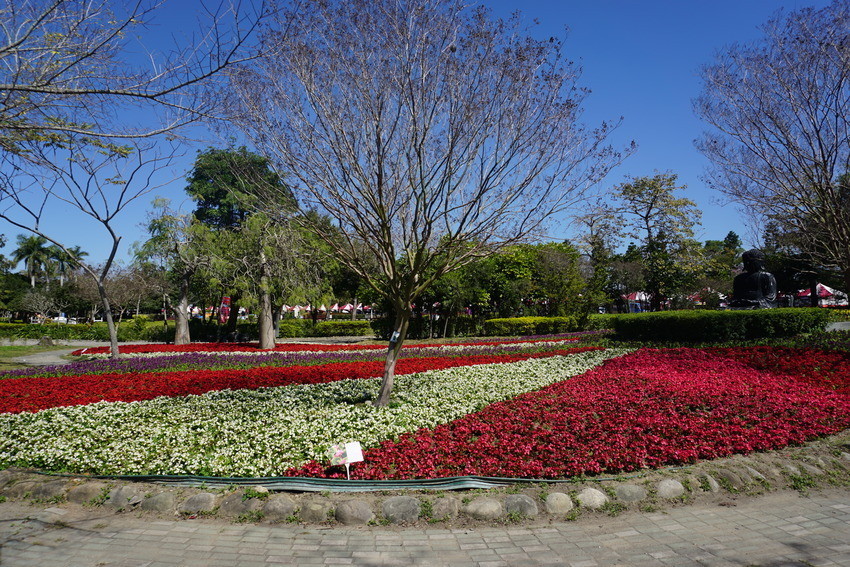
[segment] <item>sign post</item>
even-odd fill
[[[344,465],[346,469],[347,480],[350,480],[350,464],[364,461],[361,444],[357,441],[348,443],[332,445],[327,452],[331,465]]]

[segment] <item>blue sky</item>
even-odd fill
[[[691,102],[700,92],[699,67],[710,62],[717,50],[732,43],[751,41],[759,36],[758,27],[779,9],[794,10],[807,6],[824,7],[828,0],[678,0],[523,0],[484,0],[497,16],[506,16],[518,8],[526,20],[538,19],[540,24],[531,31],[536,37],[563,36],[565,27],[569,28],[565,48],[568,58],[581,64],[584,70],[581,83],[592,91],[585,104],[585,121],[590,125],[624,116],[624,121],[611,140],[622,147],[634,139],[639,149],[606,179],[601,188],[616,186],[628,176],[652,175],[656,170],[677,173],[681,184],[687,185],[686,195],[695,201],[703,213],[702,227],[697,229],[698,240],[721,239],[731,230],[737,231],[747,246],[756,244],[754,236],[747,231],[745,221],[733,205],[722,206],[700,179],[707,163],[692,145],[704,127],[693,114]],[[141,226],[154,196],[168,197],[176,204],[192,209],[184,193],[185,179],[197,150],[210,144],[204,143],[186,149],[185,156],[162,178],[174,180],[141,200],[119,217],[123,239],[119,257],[127,259],[130,243],[146,238]],[[97,261],[106,257],[107,249],[104,229],[68,210],[55,209],[48,220],[58,238],[69,245],[78,245],[90,253],[89,260]],[[18,229],[0,225],[10,244],[0,251],[10,255]],[[185,0],[174,3],[168,9],[183,13],[196,3]],[[171,30],[161,27],[147,39],[167,37]],[[556,238],[569,238],[568,229],[554,229],[550,235]],[[169,18],[177,26],[186,26],[183,18]]]

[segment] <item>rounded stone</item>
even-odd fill
[[[263,512],[265,517],[270,520],[282,520],[293,517],[298,507],[296,503],[289,496],[282,494],[278,494],[270,497],[263,507]]]
[[[748,465],[744,465],[744,471],[752,478],[758,481],[765,481],[766,479],[764,475],[753,467]]]
[[[523,494],[512,494],[505,497],[504,507],[507,514],[517,514],[521,517],[526,518],[532,518],[538,516],[538,506],[531,497]]]
[[[453,497],[449,496],[447,497],[437,498],[432,504],[432,518],[436,520],[451,519],[456,518],[460,511],[460,501]]]
[[[240,490],[230,494],[224,498],[219,506],[219,513],[225,516],[233,517],[258,510],[263,507],[263,502],[257,498],[245,498],[245,492]]]
[[[10,498],[17,499],[26,497],[30,495],[38,483],[31,481],[23,481],[12,484],[4,489],[4,493]]]
[[[581,506],[593,510],[599,510],[608,503],[609,499],[603,492],[597,489],[588,487],[582,490],[577,496],[577,500]]]
[[[161,492],[144,499],[141,504],[140,508],[147,511],[163,513],[174,511],[176,504],[176,500],[174,494],[171,492]]]
[[[363,500],[354,499],[343,502],[338,505],[335,511],[335,518],[341,523],[345,525],[365,525],[376,518],[370,507],[369,503]]]
[[[19,474],[16,472],[7,469],[3,470],[0,470],[0,488],[4,487],[9,484],[18,480]]]
[[[398,496],[387,499],[382,506],[382,513],[384,517],[392,523],[396,524],[413,523],[417,521],[421,512],[421,504],[419,500],[415,498],[407,496]]]
[[[68,487],[68,481],[64,480],[56,480],[40,483],[38,483],[33,489],[31,493],[31,498],[38,501],[53,501],[65,498]]]
[[[663,479],[656,486],[656,493],[660,498],[669,499],[673,499],[681,497],[685,492],[685,488],[680,481],[673,479]]]
[[[745,488],[745,484],[738,474],[728,469],[720,469],[714,474],[722,481],[724,481],[735,490],[739,491]]]
[[[801,468],[810,475],[815,476],[823,475],[823,471],[819,468],[813,465],[806,463],[800,463]]]
[[[720,488],[719,484],[709,473],[703,473],[700,475],[700,479],[705,481],[709,491],[713,493],[719,492]],[[705,488],[703,487],[703,491]],[[700,485],[704,486],[703,484]]]
[[[466,514],[476,519],[485,520],[492,520],[504,517],[504,511],[501,503],[497,499],[486,497],[479,497],[467,504],[464,510]]]
[[[188,514],[209,513],[215,510],[218,503],[218,497],[214,494],[205,492],[193,495],[180,504],[177,511],[182,514]]]
[[[115,488],[112,490],[104,503],[104,505],[120,510],[124,510],[132,508],[138,505],[143,501],[143,497],[137,487],[130,485],[124,485]]]
[[[326,522],[332,517],[333,507],[331,503],[325,500],[310,500],[301,507],[299,514],[300,517],[303,521],[311,523],[319,523]]]
[[[630,503],[631,502],[638,502],[646,499],[648,495],[647,491],[643,486],[631,484],[618,484],[614,489],[616,497],[619,501]]]
[[[87,482],[71,487],[68,491],[66,496],[68,501],[74,503],[92,505],[99,504],[103,501],[105,492],[108,490],[108,484],[100,482]]]
[[[549,514],[556,515],[564,515],[570,512],[574,507],[573,501],[568,494],[560,492],[553,492],[548,494],[545,500],[546,509]]]

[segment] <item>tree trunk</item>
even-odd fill
[[[231,301],[229,317],[225,325],[225,329],[227,337],[235,337],[237,332],[237,328],[239,309],[238,303],[242,296],[238,294],[231,294]]]
[[[813,277],[810,281],[810,307],[819,307],[820,303],[820,299],[818,294],[817,285],[817,279]]]
[[[102,282],[98,280],[97,285],[99,294],[104,311],[104,320],[106,321],[110,337],[110,353],[112,358],[116,358],[120,356],[118,344],[117,329],[112,317],[111,308],[105,288]]]
[[[357,299],[356,294],[353,299],[353,306],[351,310],[351,320],[354,321],[356,320],[357,310]]]
[[[844,288],[843,292],[850,298],[850,267],[846,268],[843,273],[844,279]]]
[[[409,308],[407,309],[398,309],[394,326],[394,331],[391,337],[387,353],[380,391],[378,397],[373,404],[377,407],[383,407],[388,405],[393,386],[395,368],[402,346],[407,334],[411,315]]]
[[[190,274],[184,273],[181,278],[179,292],[179,299],[176,308],[171,309],[175,316],[175,333],[174,344],[177,345],[191,344],[191,339],[189,325],[188,303],[189,285]]]
[[[260,289],[259,336],[259,349],[273,349],[275,346],[274,325],[270,289],[268,270],[268,266],[265,253],[261,250],[260,254],[261,268]]]
[[[272,312],[272,317],[273,337],[276,339],[279,335],[279,324],[282,317],[282,305],[279,307],[274,305]]]

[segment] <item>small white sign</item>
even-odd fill
[[[357,441],[343,444],[338,444],[331,446],[327,452],[331,465],[345,465],[347,477],[350,481],[350,464],[364,461],[364,458],[361,444]]]
[[[364,459],[361,444],[355,441],[356,442],[346,443],[345,446],[345,450],[348,463],[362,462]]]

